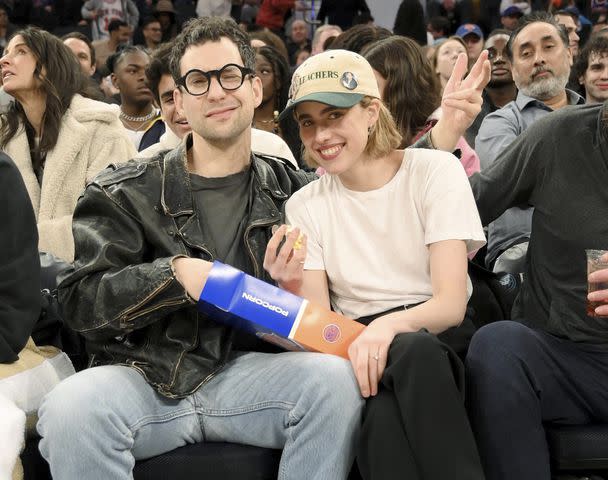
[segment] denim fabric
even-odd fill
[[[279,474],[279,479],[346,479],[353,460],[355,444],[358,440],[363,402],[349,362],[336,356],[312,353],[294,353],[266,354],[253,352],[238,355],[228,363],[225,368],[195,393],[183,399],[169,399],[158,394],[135,369],[123,366],[102,366],[80,372],[61,384],[44,399],[39,415],[40,451],[50,465],[53,478],[68,479],[131,479],[135,461],[158,455],[189,443],[208,441],[226,441],[272,448],[283,448]]]

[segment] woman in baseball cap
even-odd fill
[[[467,176],[458,160],[449,153],[422,149],[397,150],[401,139],[394,121],[380,98],[380,92],[371,65],[357,53],[340,50],[330,50],[307,59],[294,73],[288,105],[281,115],[293,115],[299,125],[307,164],[324,168],[326,174],[294,193],[285,206],[287,222],[302,231],[305,262],[293,262],[285,250],[294,245],[292,237],[279,249],[280,238],[273,236],[266,252],[270,274],[281,287],[368,326],[349,348],[350,360],[363,397],[368,400],[358,455],[359,466],[364,479],[384,478],[482,480],[484,476],[463,403],[463,365],[454,350],[438,339],[437,334],[457,327],[463,321],[471,288],[467,275],[467,253],[484,245],[485,239]]]

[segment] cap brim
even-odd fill
[[[354,93],[324,92],[317,92],[306,95],[294,101],[290,100],[285,108],[279,115],[279,121],[281,121],[293,112],[294,108],[299,104],[309,101],[317,102],[332,106],[339,108],[351,108],[362,100],[365,96],[364,94]]]

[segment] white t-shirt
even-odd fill
[[[485,238],[472,192],[464,170],[456,157],[446,152],[411,148],[405,150],[403,162],[395,176],[381,188],[372,191],[360,192],[346,189],[337,176],[327,174],[296,192],[286,204],[287,223],[299,227],[308,237],[308,252],[304,267],[308,270],[325,270],[328,278],[331,302],[335,311],[352,318],[375,314],[397,307],[425,301],[432,297],[428,245],[439,241],[451,239],[465,240],[469,252],[484,246]],[[472,287],[468,281],[469,296]]]

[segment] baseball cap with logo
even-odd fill
[[[309,58],[298,67],[294,73],[289,93],[288,103],[279,118],[283,119],[292,112],[296,105],[308,101],[313,101],[341,108],[350,108],[357,104],[366,96],[381,98],[377,82],[372,68],[365,58],[354,52],[343,50],[328,50]]]
[[[482,39],[484,38],[483,33],[481,29],[477,24],[468,23],[460,26],[457,30],[455,34],[457,36],[463,38],[468,35],[472,34],[477,36],[478,38]]]

